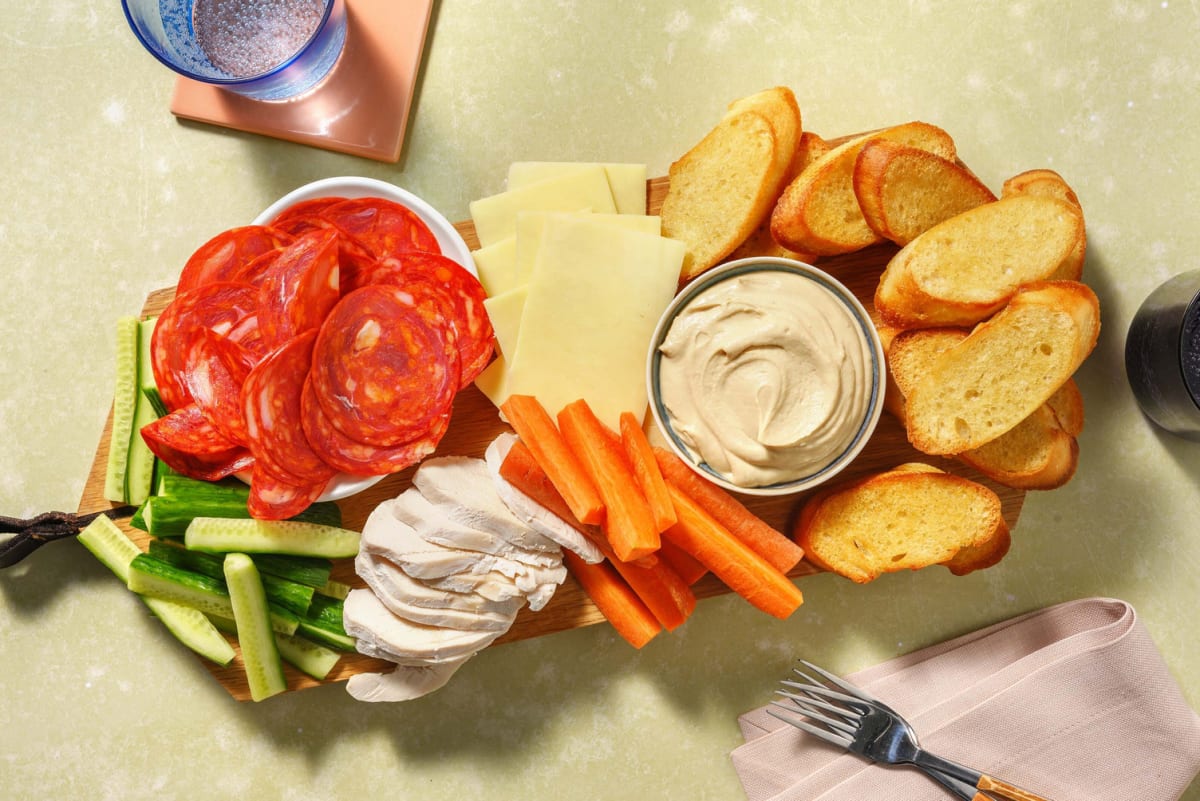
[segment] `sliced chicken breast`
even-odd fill
[[[357,649],[361,653],[386,659],[405,665],[445,664],[472,655],[488,645],[499,636],[500,632],[482,631],[469,631],[416,624],[397,617],[369,590],[355,589],[350,592],[345,600],[344,621],[346,632],[358,640]]]
[[[357,700],[367,702],[398,702],[416,699],[442,688],[468,659],[463,658],[437,664],[415,665],[399,665],[390,673],[367,673],[351,676],[347,683],[347,692]]]

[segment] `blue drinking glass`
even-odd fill
[[[162,63],[182,76],[259,100],[276,101],[289,100],[310,90],[330,72],[341,54],[346,39],[346,14],[344,0],[121,0],[130,27],[145,48]]]

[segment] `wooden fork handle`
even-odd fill
[[[976,786],[979,790],[995,794],[1011,801],[1051,801],[1046,798],[984,774],[980,778]],[[977,795],[974,801],[980,801],[981,796]]]

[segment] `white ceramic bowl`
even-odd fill
[[[443,254],[457,262],[474,275],[478,274],[470,250],[450,221],[419,197],[391,183],[371,178],[346,176],[322,179],[302,186],[283,196],[268,207],[252,221],[257,225],[266,225],[287,208],[302,201],[331,196],[348,198],[381,197],[400,203],[416,213],[430,228],[436,237]],[[324,501],[343,499],[366,489],[381,481],[385,476],[360,476],[340,474],[332,479],[319,500]]]
[[[885,385],[885,365],[882,344],[868,313],[852,292],[830,275],[812,266],[788,259],[768,257],[756,257],[731,262],[707,272],[686,287],[667,308],[658,323],[652,338],[647,363],[647,385],[652,414],[656,423],[665,436],[672,451],[702,477],[732,492],[766,496],[788,495],[810,489],[830,479],[853,461],[865,446],[881,417]],[[848,444],[820,467],[792,480],[764,485],[738,485],[716,471],[688,448],[673,427],[671,416],[663,400],[660,376],[663,357],[660,349],[678,315],[702,293],[720,283],[739,276],[762,271],[784,272],[804,277],[839,301],[855,324],[853,328],[869,355],[865,411],[857,421]]]

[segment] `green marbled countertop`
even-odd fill
[[[254,705],[234,703],[188,652],[158,630],[98,563],[72,542],[50,546],[0,578],[0,794],[13,799],[397,797],[742,798],[727,755],[740,742],[735,715],[761,704],[797,653],[845,672],[1034,608],[1088,594],[1121,597],[1136,606],[1191,703],[1200,706],[1200,446],[1158,432],[1143,419],[1124,380],[1124,333],[1141,300],[1166,277],[1196,267],[1200,108],[1200,11],[1180,0],[953,2],[517,2],[446,0],[437,4],[404,157],[394,166],[176,120],[166,109],[173,78],[137,47],[115,0],[0,6],[0,73],[3,77],[0,220],[4,288],[0,319],[0,511],[13,516],[76,508],[110,401],[115,318],[138,311],[147,292],[172,283],[189,252],[218,230],[247,222],[282,193],[316,178],[353,173],[390,180],[421,195],[453,220],[466,218],[469,199],[500,190],[506,165],[515,159],[643,161],[658,175],[713,124],[728,101],[778,83],[794,88],[807,127],[828,137],[920,118],[952,132],[963,160],[992,187],[1021,170],[1047,166],[1063,174],[1081,197],[1090,230],[1086,278],[1101,297],[1104,327],[1098,347],[1078,376],[1088,406],[1080,470],[1067,488],[1028,497],[1009,557],[996,568],[959,579],[940,569],[883,578],[862,588],[828,575],[802,580],[808,603],[786,623],[766,617],[734,597],[705,601],[689,625],[635,653],[603,626],[491,649],[471,661],[443,691],[406,705],[363,705],[334,685]]]

